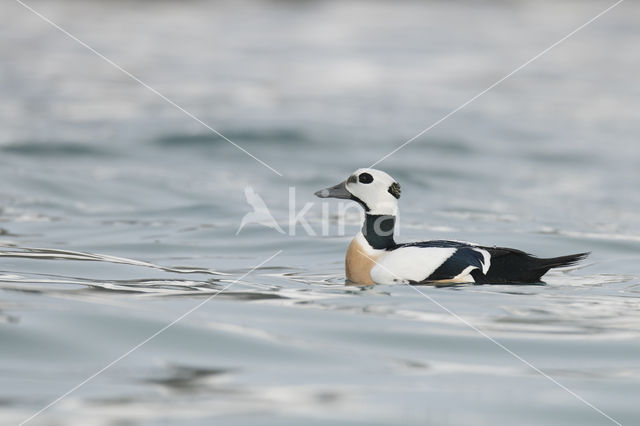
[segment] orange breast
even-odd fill
[[[355,237],[350,244],[346,253],[345,266],[346,275],[348,280],[355,284],[364,285],[368,285],[375,284],[371,278],[370,271],[376,264],[376,260],[381,256],[377,255],[366,254],[364,249]]]

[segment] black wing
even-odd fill
[[[460,274],[470,266],[477,268],[482,273],[484,258],[482,253],[467,246],[465,247],[457,248],[456,252],[434,271],[425,281],[436,281],[452,279]]]

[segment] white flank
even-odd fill
[[[377,265],[372,268],[371,273],[372,280],[378,284],[391,284],[415,282],[420,282],[424,280],[434,272],[448,259],[456,252],[455,248],[425,247],[405,247],[394,250],[390,252],[379,260]]]

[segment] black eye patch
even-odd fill
[[[358,178],[359,182],[366,184],[373,182],[373,178],[371,174],[364,172],[366,173],[361,173]]]

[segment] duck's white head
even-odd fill
[[[357,170],[349,176],[347,180],[332,187],[315,192],[315,195],[321,198],[331,198],[350,199],[356,201],[365,209],[366,213],[374,215],[397,215],[398,207],[398,200],[400,196],[400,186],[391,176],[384,172],[379,170],[368,168],[362,168]]]

